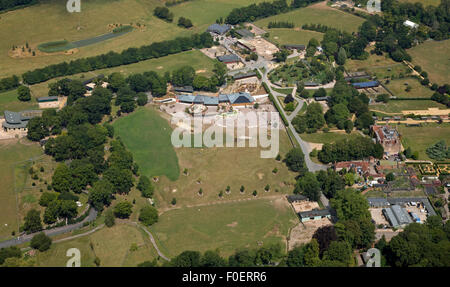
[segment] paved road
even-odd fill
[[[81,228],[85,222],[91,222],[95,220],[97,216],[97,211],[93,208],[91,208],[87,217],[81,222],[70,225],[63,226],[48,230],[44,230],[44,233],[49,236],[54,236],[70,232],[77,229]],[[13,239],[1,242],[0,243],[0,249],[25,243],[30,241],[36,233],[32,233],[34,234],[29,234]]]

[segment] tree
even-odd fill
[[[209,251],[209,250],[205,252],[201,258],[200,262],[200,266],[203,267],[226,267],[226,261],[221,257],[217,251]]]
[[[18,99],[21,101],[30,101],[31,99],[31,93],[29,88],[25,86],[21,85],[23,86],[19,86],[17,90],[18,95]]]
[[[315,201],[319,200],[320,196],[320,185],[316,178],[315,174],[310,172],[306,172],[303,176],[298,179],[294,192],[295,193],[297,193],[302,194],[308,197],[310,201]]]
[[[40,216],[40,212],[34,209],[31,209],[27,214],[24,219],[25,220],[23,229],[28,233],[33,233],[42,230],[42,225]]]
[[[337,261],[339,261],[343,263],[347,266],[352,266],[353,264],[352,249],[348,242],[342,241],[332,241],[327,250],[324,252],[323,257],[324,260]]]
[[[2,265],[8,257],[9,258],[21,258],[22,256],[22,254],[21,249],[15,246],[10,246],[12,247],[1,248],[0,251],[0,265]]]
[[[147,104],[148,100],[148,98],[146,94],[142,92],[137,94],[137,103],[139,106],[143,106]]]
[[[113,209],[108,209],[105,214],[105,224],[107,227],[111,227],[115,225],[115,219],[114,214],[112,210]]]
[[[132,208],[133,206],[130,202],[126,201],[121,201],[123,202],[119,202],[114,208],[114,215],[119,218],[124,219],[129,218],[132,212]]]
[[[148,226],[152,225],[158,221],[158,212],[154,207],[150,206],[145,206],[140,210],[139,221],[144,222],[142,223]]]
[[[301,149],[299,148],[293,148],[287,153],[285,158],[285,162],[289,169],[295,172],[302,174],[306,171],[306,165],[304,159],[304,155]]]
[[[200,253],[197,251],[184,251],[173,259],[170,264],[174,267],[199,267],[200,265]]]
[[[312,238],[316,239],[319,245],[319,252],[322,257],[324,251],[327,250],[329,246],[333,241],[337,240],[337,235],[333,225],[327,225],[329,226],[325,226],[318,228],[314,233]]]
[[[74,218],[77,216],[77,205],[75,201],[69,200],[62,200],[60,206],[60,210],[59,215],[63,218],[69,219]]]
[[[389,181],[387,182],[395,180],[395,176],[393,172],[389,172],[386,176],[386,181]]]
[[[70,191],[72,179],[71,171],[67,165],[63,163],[62,163],[57,166],[57,167],[52,177],[52,186],[55,191],[60,192],[66,192]]]
[[[39,200],[39,204],[42,206],[46,207],[50,204],[49,203],[57,199],[59,194],[57,193],[43,192]]]
[[[109,206],[112,200],[112,196],[114,189],[114,185],[107,180],[106,179],[102,179],[96,182],[95,182],[89,193],[89,196],[88,200],[91,205],[98,211],[102,211],[105,205]]]
[[[176,205],[177,201],[176,198],[173,198],[171,202],[172,205]]]
[[[139,182],[137,186],[137,189],[141,191],[142,196],[146,198],[150,198],[153,196],[154,188],[151,182],[147,177],[143,175],[143,176],[140,177]]]
[[[193,26],[192,21],[189,19],[182,17],[180,17],[178,21],[178,26],[186,28],[189,28]]]
[[[339,65],[343,66],[345,63],[347,58],[347,54],[344,48],[342,47],[340,47],[338,53],[336,60],[336,63]]]
[[[37,249],[42,252],[47,250],[50,248],[52,241],[44,232],[40,232],[34,236],[33,237],[30,243],[30,245],[33,249]]]
[[[441,140],[426,149],[426,151],[427,155],[431,158],[437,160],[445,160],[450,157],[450,152],[449,148],[447,148],[446,142],[443,140]]]

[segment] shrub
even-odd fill
[[[41,232],[34,236],[33,235],[32,241],[31,239],[30,246],[34,249],[36,249],[42,252],[47,250],[50,248],[52,241],[44,232]]]

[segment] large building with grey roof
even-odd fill
[[[406,210],[406,209],[402,207],[399,205],[393,205],[388,208],[385,208],[382,210],[383,214],[389,222],[390,223],[392,227],[396,228],[403,227],[413,222],[410,216]]]
[[[231,26],[227,24],[225,24],[221,25],[216,23],[211,25],[207,28],[207,32],[216,34],[221,35],[222,35],[228,32],[231,28]]]
[[[21,130],[26,131],[28,122],[31,118],[41,115],[41,111],[36,110],[27,110],[29,111],[16,112],[8,111],[4,111],[4,115],[5,121],[3,121],[2,126],[5,132],[12,131],[19,131]]]
[[[256,101],[249,93],[241,92],[240,93],[228,94],[222,94],[218,96],[190,95],[177,95],[177,102],[188,104],[200,104],[208,106],[216,106],[220,103],[228,103],[235,106],[240,105],[245,105],[252,104]]]

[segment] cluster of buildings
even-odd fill
[[[187,104],[192,104],[210,106],[216,106],[220,104],[229,104],[233,106],[240,106],[251,105],[256,101],[249,93],[243,92],[239,93],[227,94],[220,94],[217,96],[192,95],[185,94],[177,95],[177,102]]]
[[[398,154],[402,152],[401,136],[395,128],[388,125],[381,126],[377,125],[372,125],[371,128],[375,138],[375,141],[383,146],[386,157],[387,156]]]
[[[2,127],[4,132],[8,132],[21,131],[25,132],[27,131],[27,127],[28,121],[34,117],[42,115],[42,111],[38,110],[28,110],[26,111],[16,112],[8,111],[4,111],[4,120],[2,123]]]
[[[331,213],[329,209],[328,208],[322,209],[318,209],[314,208],[316,209],[296,212],[299,217],[300,221],[304,223],[304,222],[313,221],[324,219],[326,218],[331,220]],[[308,202],[308,198],[302,195],[296,194],[292,195],[288,195],[287,198],[288,202],[293,205],[297,203]]]

